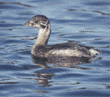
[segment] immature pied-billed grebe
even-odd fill
[[[59,57],[78,57],[80,58],[85,57],[89,59],[94,58],[92,57],[96,57],[94,56],[100,53],[100,51],[96,49],[95,49],[92,47],[90,47],[74,43],[67,43],[52,45],[47,45],[51,32],[51,28],[49,20],[46,16],[42,15],[37,15],[33,17],[32,16],[31,20],[30,20],[26,23],[25,24],[26,26],[30,26],[38,28],[39,30],[38,36],[36,41],[33,47],[32,46],[31,54],[34,56],[42,58],[46,58]]]

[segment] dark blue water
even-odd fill
[[[92,96],[97,97],[105,97],[110,96],[110,1],[108,0],[15,0],[17,1],[11,0],[1,0],[0,3],[0,97],[62,97],[67,97],[76,96],[83,97],[87,96],[88,97]],[[52,33],[48,44],[53,44],[66,42],[71,41],[75,41],[81,44],[88,46],[92,46],[102,51],[102,55],[101,58],[87,63],[81,63],[78,65],[73,65],[77,63],[72,62],[67,65],[64,61],[56,63],[48,63],[37,60],[35,61],[31,58],[31,54],[30,52],[33,45],[36,39],[38,32],[38,30],[34,28],[22,25],[29,20],[32,16],[40,14],[47,16],[50,20],[52,29]]]

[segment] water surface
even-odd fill
[[[83,97],[88,96],[103,97],[110,96],[110,21],[110,1],[108,0],[60,0],[53,1],[51,0],[21,0],[23,1],[15,0],[17,1],[9,0],[1,0],[0,5],[0,64],[0,93],[1,97],[57,97],[64,97],[79,96]],[[86,62],[78,63],[73,60],[67,63],[66,64],[65,60],[52,63],[53,62],[48,62],[40,60],[36,60],[36,61],[31,58],[31,54],[30,52],[33,45],[37,37],[38,30],[34,28],[22,25],[29,20],[33,16],[39,14],[44,15],[48,17],[51,23],[52,33],[48,44],[54,44],[68,42],[74,42],[74,41],[87,46],[92,46],[102,51],[102,55],[100,59],[94,60],[90,62],[84,63]],[[80,65],[74,65],[78,64]]]

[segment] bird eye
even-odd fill
[[[40,25],[43,29],[44,28],[46,27],[46,24],[43,22],[41,22]]]
[[[47,27],[44,25],[43,25],[39,25],[43,28]]]

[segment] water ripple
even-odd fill
[[[45,97],[58,97],[62,96],[64,97],[79,96],[83,97],[88,96],[97,96],[95,97],[104,96],[110,96],[110,36],[109,32],[110,28],[110,15],[110,11],[109,7],[110,3],[109,0],[74,0],[76,1],[68,0],[58,1],[44,0],[32,0],[28,1],[24,0],[25,1],[2,0],[0,3],[0,9],[1,7],[0,13],[1,17],[0,18],[0,95],[8,97],[37,97]],[[53,44],[66,42],[73,43],[77,43],[95,47],[102,51],[102,55],[97,57],[95,60],[80,59],[74,58],[70,59],[66,59],[59,58],[56,60],[49,60],[37,58],[36,59],[31,56],[31,49],[35,42],[37,38],[38,31],[34,28],[30,27],[25,27],[23,24],[29,20],[32,16],[42,14],[47,16],[50,20],[51,25],[52,29],[52,33],[49,40],[49,44],[53,45]]]

